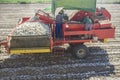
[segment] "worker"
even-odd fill
[[[56,17],[56,30],[55,28],[56,35],[56,39],[62,39],[62,28],[63,16],[64,12],[65,11],[61,10]]]
[[[85,30],[87,31],[92,30],[92,21],[90,17],[89,18],[88,13],[85,13],[85,17],[84,21],[85,25]],[[85,34],[85,39],[90,39],[91,37],[91,35],[89,34]]]
[[[84,19],[85,26],[85,30],[92,30],[92,21],[90,17],[89,16],[85,16],[87,17]]]

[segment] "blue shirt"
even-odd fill
[[[56,17],[56,23],[62,23],[63,17],[63,15],[62,14],[58,14]]]

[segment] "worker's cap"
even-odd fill
[[[57,15],[60,11],[64,9],[64,7],[58,7],[55,12],[55,15]]]

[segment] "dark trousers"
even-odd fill
[[[62,38],[62,23],[56,23],[56,30],[55,28],[56,35],[57,40],[58,38]]]

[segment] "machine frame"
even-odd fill
[[[55,19],[51,18],[48,14],[43,11],[39,9],[39,10],[34,14],[38,16],[40,21],[48,25],[49,25],[50,29],[50,35],[49,39],[50,43],[50,47],[49,51],[48,49],[49,48],[40,50],[39,48],[37,49],[31,50],[31,48],[27,49],[10,49],[9,47],[10,39],[11,41],[13,31],[12,31],[10,36],[7,36],[7,37],[6,41],[2,42],[0,42],[0,45],[5,45],[6,51],[7,53],[11,53],[10,52],[14,54],[21,53],[34,53],[53,52],[55,53],[60,49],[60,51],[65,50],[60,48],[57,47],[60,46],[64,44],[69,44],[72,49],[73,49],[73,53],[77,55],[75,56],[78,58],[84,58],[87,54],[89,51],[85,45],[84,44],[85,42],[89,42],[106,41],[106,39],[110,38],[114,38],[115,30],[115,28],[110,21],[111,20],[111,16],[109,12],[104,8],[98,9],[97,7],[95,13],[91,12],[90,12],[83,10],[78,11],[69,21],[63,22],[62,29],[62,39],[58,40],[56,39],[55,35]],[[92,30],[86,31],[84,29],[85,24],[77,22],[77,21],[83,18],[85,18],[85,16],[84,16],[86,12],[88,13],[88,17],[89,15],[93,21],[92,26]],[[31,18],[29,17],[23,17],[19,23],[18,25],[20,25],[29,20]],[[81,39],[80,35],[91,35],[92,37],[88,39],[82,38],[84,39]],[[95,15],[99,15],[97,19],[95,16]],[[96,39],[98,40],[94,40],[94,37],[98,38]],[[46,15],[43,15],[39,12],[41,12]],[[72,21],[76,21],[76,22],[72,22]],[[100,17],[103,16],[103,18]],[[59,49],[58,50],[54,50],[57,49]]]

